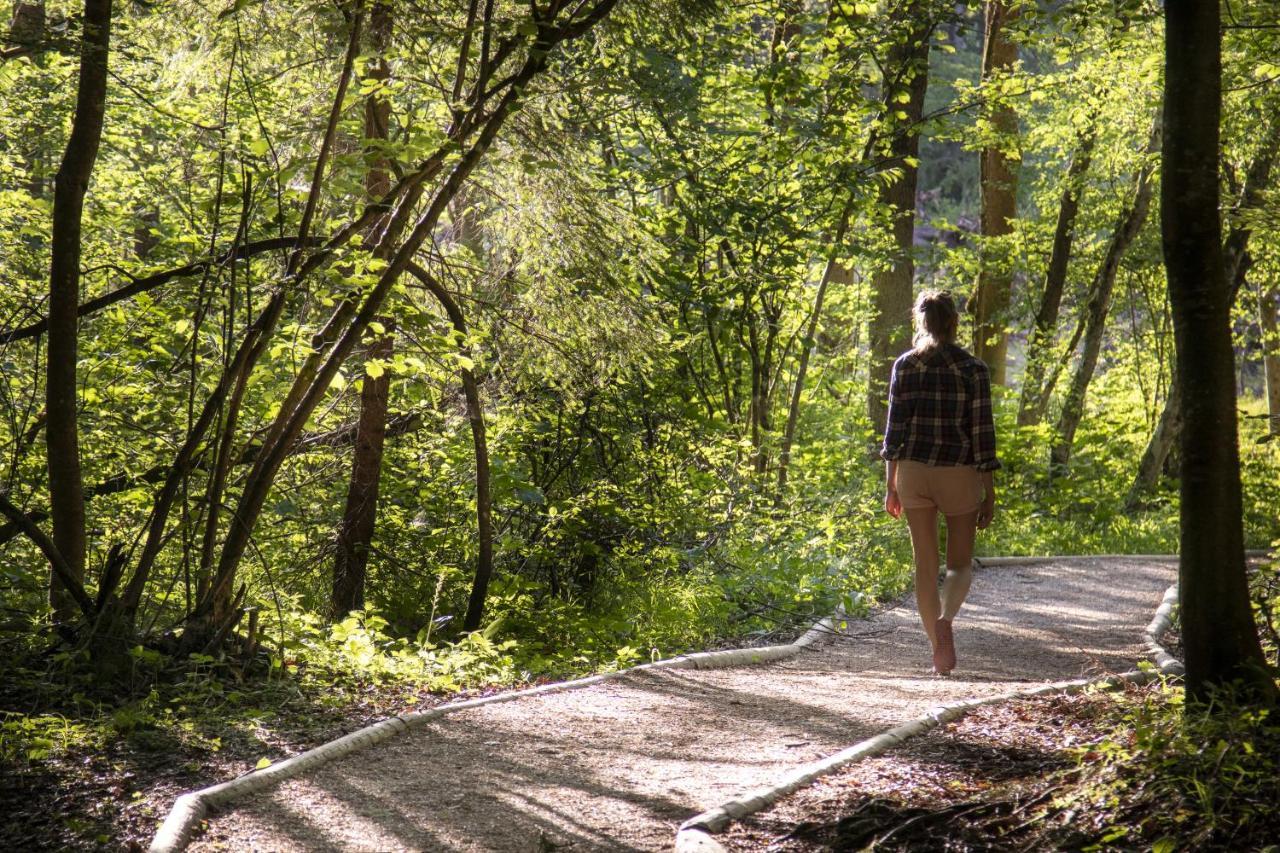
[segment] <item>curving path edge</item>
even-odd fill
[[[1178,599],[1178,584],[1168,586],[1152,619],[1141,634],[1143,642],[1156,665],[1154,669],[1138,669],[1119,674],[1051,683],[1034,688],[937,706],[916,719],[859,742],[824,759],[797,769],[791,776],[776,785],[755,791],[698,814],[681,825],[675,839],[675,853],[727,853],[727,849],[712,837],[734,821],[768,808],[782,798],[847,765],[883,754],[910,738],[923,734],[942,724],[959,718],[975,708],[1012,700],[1061,693],[1074,693],[1096,686],[1112,686],[1124,683],[1146,683],[1165,675],[1181,676],[1185,671],[1182,662],[1170,655],[1158,641],[1171,625],[1173,611]],[[989,566],[1031,562],[1009,558],[988,558],[980,563]]]
[[[195,828],[213,807],[223,806],[359,750],[382,742],[441,717],[485,705],[508,702],[527,697],[576,690],[635,673],[666,669],[716,669],[776,662],[793,657],[825,636],[836,632],[835,623],[844,617],[842,609],[838,607],[835,613],[816,622],[799,638],[788,644],[687,654],[592,676],[442,705],[429,710],[398,715],[368,726],[279,762],[229,781],[179,795],[149,847],[150,853],[175,853],[185,849]]]

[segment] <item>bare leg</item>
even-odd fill
[[[976,532],[977,512],[962,515],[946,516],[947,535],[946,550],[947,571],[942,586],[942,618],[949,620],[954,619],[964,602],[970,589],[972,574],[971,570]]]
[[[936,508],[905,509],[912,541],[915,566],[915,588],[920,618],[931,645],[935,645],[935,627],[941,611],[941,606],[938,592],[939,546]]]

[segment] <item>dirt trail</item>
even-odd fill
[[[926,640],[911,605],[905,603],[867,620],[851,621],[843,635],[782,664],[713,671],[669,670],[636,675],[576,691],[535,697],[463,711],[279,786],[215,818],[192,850],[402,850],[497,851],[670,850],[679,822],[740,793],[775,782],[791,770],[909,719],[940,703],[1015,690],[1030,683],[1129,670],[1142,655],[1139,636],[1177,572],[1174,563],[1096,560],[978,570],[969,601],[955,625],[959,667],[950,679],[930,675]]]

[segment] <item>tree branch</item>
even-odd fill
[[[248,258],[270,251],[290,248],[298,242],[297,238],[287,237],[263,240],[240,245],[216,258],[202,260],[140,278],[135,278],[128,284],[108,293],[82,303],[77,310],[77,317],[88,316],[116,303],[159,287],[175,279],[201,274],[211,267],[221,266],[231,261]],[[47,318],[18,329],[0,332],[0,345],[40,336],[48,329]],[[320,240],[307,240],[310,245],[318,245]]]
[[[0,493],[0,514],[4,515],[39,548],[49,562],[52,569],[87,619],[92,620],[95,614],[94,605],[83,586],[53,542],[24,512],[8,500],[7,495]]]

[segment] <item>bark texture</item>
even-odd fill
[[[366,374],[362,384],[358,425],[351,474],[343,517],[337,532],[330,607],[333,618],[338,619],[349,612],[363,607],[369,551],[376,527],[378,499],[389,403],[390,374],[384,370],[376,377]],[[372,160],[365,178],[365,191],[371,202],[383,198],[391,188],[390,163],[377,153],[376,144],[389,139],[390,103],[378,89],[364,100],[364,134]],[[390,68],[385,56],[390,45],[393,22],[390,5],[378,2],[371,11],[368,32],[368,46],[375,57],[366,76],[371,82],[382,83],[390,77]],[[378,336],[366,349],[366,360],[383,363],[392,356],[393,337],[388,333]],[[385,259],[392,240],[383,240],[378,254]],[[390,325],[384,318],[384,328]]]
[[[1221,117],[1221,53],[1219,4],[1176,0],[1166,5],[1164,136],[1161,206],[1163,247],[1174,323],[1178,381],[1182,391],[1180,596],[1188,699],[1208,701],[1214,688],[1239,679],[1260,699],[1274,702],[1276,688],[1265,667],[1248,594],[1245,567],[1229,285],[1224,276],[1219,205],[1219,132]]]
[[[883,431],[887,414],[888,385],[893,361],[909,345],[914,274],[913,243],[915,219],[920,124],[928,82],[929,39],[933,27],[923,3],[911,3],[902,7],[902,38],[889,53],[887,67],[894,70],[894,78],[886,82],[884,100],[890,115],[897,113],[894,132],[888,141],[888,166],[898,171],[897,177],[881,189],[880,201],[888,210],[895,255],[889,268],[875,274],[872,283],[872,319],[869,330],[870,362],[867,395],[868,414],[876,433]],[[907,96],[904,103],[897,99],[902,95]]]
[[[974,354],[988,364],[992,383],[1002,385],[1006,383],[1007,334],[1005,330],[1012,287],[1012,270],[1003,253],[991,251],[989,240],[1012,234],[1016,210],[1018,161],[999,146],[987,146],[980,152],[980,186],[981,200],[980,231],[984,241],[974,307]],[[982,76],[984,83],[1012,69],[1018,59],[1017,46],[1009,38],[1009,27],[1016,19],[1018,13],[1011,5],[1000,0],[988,0],[986,7]],[[998,103],[990,112],[990,120],[994,129],[1007,139],[1017,134],[1017,116],[1011,107]]]
[[[72,576],[83,582],[87,547],[84,496],[78,436],[77,405],[78,318],[81,259],[81,235],[84,201],[97,156],[104,122],[112,9],[111,0],[86,0],[82,22],[83,30],[77,98],[70,136],[56,177],[52,228],[46,388],[46,440],[53,543]],[[56,571],[50,581],[50,602],[56,622],[69,622],[79,614],[75,603],[67,594]]]

